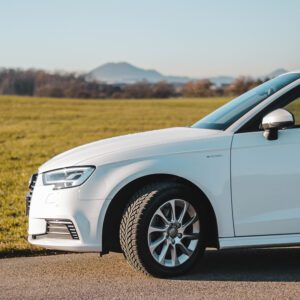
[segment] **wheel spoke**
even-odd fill
[[[170,245],[168,241],[166,241],[164,245],[160,254],[159,255],[158,259],[160,263],[164,264],[165,262],[165,258],[168,251]]]
[[[151,243],[149,249],[150,247],[150,252],[153,253],[157,247],[161,244],[166,240],[165,236],[163,236],[153,242]]]
[[[177,244],[182,251],[182,252],[188,256],[191,256],[193,252],[194,251],[189,250],[183,243],[180,242],[178,243]]]
[[[171,256],[172,264],[173,266],[177,266],[179,263],[179,261],[177,255],[177,251],[175,243],[173,246],[171,243],[170,247],[171,245],[170,250],[171,248]]]
[[[150,225],[149,227],[148,234],[150,234],[154,232],[160,232],[162,233],[166,231],[166,228],[158,227]]]
[[[176,220],[176,215],[175,204],[175,200],[173,200],[169,202],[171,207],[171,222],[175,222]]]
[[[181,223],[182,223],[185,215],[188,209],[189,205],[188,203],[184,201],[184,206],[182,211],[179,217],[178,222]]]
[[[189,239],[190,240],[195,240],[199,238],[200,234],[198,233],[192,233],[188,234],[183,234],[182,239],[185,238]]]
[[[170,223],[169,219],[168,221],[165,215],[164,214],[161,209],[158,209],[156,213],[156,215],[157,215],[163,220],[166,225],[169,225]]]
[[[188,227],[193,224],[197,221],[198,221],[198,217],[196,213],[192,218],[183,225],[182,226],[183,230],[184,230]]]

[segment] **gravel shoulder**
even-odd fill
[[[197,265],[193,271],[185,276],[169,280],[147,277],[136,272],[131,269],[121,254],[110,254],[101,258],[96,254],[66,254],[36,257],[8,258],[0,260],[0,299],[93,299],[97,298],[106,299],[169,299],[173,298],[188,299],[235,299],[239,298],[248,299],[271,299],[286,298],[295,299],[300,297],[300,248],[284,248],[286,249],[231,250],[217,252],[212,250],[208,251],[203,262]]]

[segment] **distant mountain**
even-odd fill
[[[87,80],[92,80],[101,81],[112,84],[129,84],[141,81],[147,81],[153,83],[161,81],[165,81],[176,84],[183,84],[187,82],[197,80],[197,78],[192,78],[184,76],[166,76],[155,70],[148,70],[137,67],[125,62],[121,62],[119,63],[108,63],[104,64],[89,72],[86,76]],[[209,78],[213,84],[219,86],[232,83],[234,80],[234,78],[229,76],[216,76],[218,77]]]
[[[108,63],[101,66],[89,72],[85,77],[89,80],[94,80],[101,81],[113,84],[129,84],[141,81],[147,81],[153,83],[161,81],[166,81],[174,83],[184,83],[193,80],[192,78],[176,76],[166,76],[162,74],[155,70],[148,70],[137,67],[125,62],[118,63]]]
[[[137,67],[133,65],[126,62],[120,62],[118,63],[107,63],[96,68],[88,73],[87,72],[86,79],[89,80],[93,80],[105,82],[111,84],[130,84],[142,81],[146,81],[151,83],[155,83],[161,81],[166,81],[171,83],[180,85],[185,83],[191,81],[199,80],[201,78],[193,78],[182,76],[166,76],[155,70],[149,70]],[[235,79],[235,77],[229,76],[217,76],[208,78],[214,85],[218,87],[224,85],[228,85],[232,83]],[[268,74],[260,77],[260,79],[273,78],[278,76],[289,71],[282,68],[279,68]]]
[[[136,82],[145,80],[151,82],[156,82],[164,80],[164,76],[158,72],[154,70],[147,70],[140,68],[134,66],[130,64],[125,62],[119,63],[108,63],[101,66],[93,70],[87,74],[87,79],[92,80],[103,81],[109,83],[123,83],[128,84]]]

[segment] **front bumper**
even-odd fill
[[[54,249],[67,251],[90,252],[102,252],[101,233],[101,229],[99,225],[99,220],[100,212],[105,200],[97,199],[85,198],[80,186],[72,188],[57,190],[53,190],[51,186],[47,186],[43,185],[41,176],[37,176],[36,183],[32,192],[32,196],[30,200],[28,236],[28,241],[32,244],[44,247],[50,249]]]

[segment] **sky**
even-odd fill
[[[60,70],[86,72],[104,63],[125,61],[146,69],[155,69],[166,75],[182,75],[194,77],[225,75],[243,75],[258,76],[267,74],[277,68],[284,68],[288,70],[300,69],[300,0],[294,0],[136,0],[0,0],[0,67],[36,68],[53,71]]]

